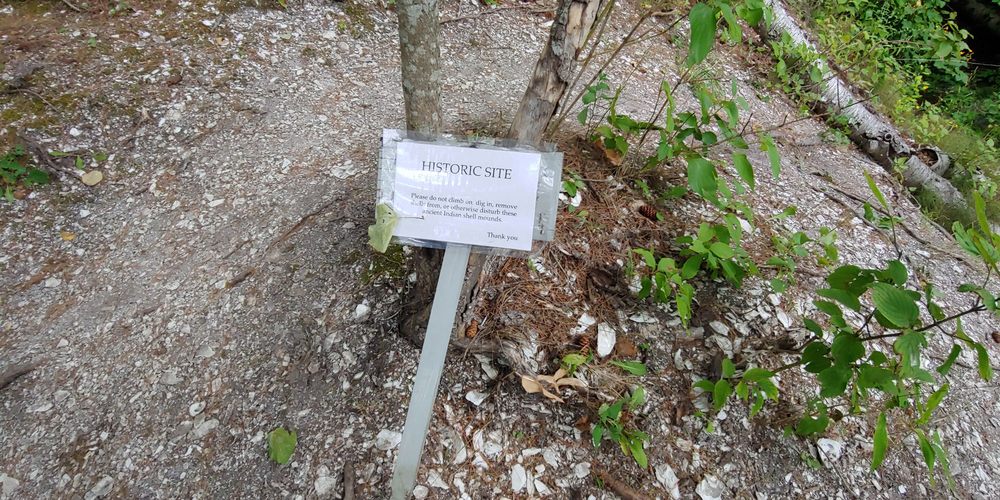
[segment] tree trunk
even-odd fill
[[[576,70],[577,60],[589,37],[598,15],[608,0],[561,0],[548,39],[537,62],[527,88],[512,123],[508,136],[522,143],[538,146],[542,141],[544,132],[555,115],[560,101],[567,90]],[[497,271],[505,258],[475,253],[470,261],[469,270],[462,295],[464,302],[460,324],[466,325],[472,322],[474,310],[479,300],[479,280]],[[515,343],[503,343],[502,349],[509,353],[508,358],[515,360],[520,357]]]
[[[398,16],[402,82],[407,130],[430,135],[441,133],[442,128],[441,95],[441,80],[438,13],[436,0],[398,0],[396,9]],[[414,342],[417,346],[421,345],[428,320],[442,258],[442,252],[436,249],[419,248],[413,260],[417,280],[408,290],[403,301],[399,324],[400,334]]]
[[[824,64],[818,66],[824,72],[817,90],[821,96],[813,105],[832,117],[841,116],[846,117],[852,141],[877,162],[891,172],[894,160],[905,159],[906,167],[902,174],[903,184],[908,187],[917,187],[933,193],[943,204],[953,209],[966,210],[968,206],[962,194],[948,181],[933,171],[916,153],[899,131],[888,121],[872,110],[852,93],[850,86]],[[775,15],[769,30],[762,22],[758,27],[762,35],[778,38],[787,33],[793,42],[805,45],[815,51],[815,47],[778,0],[766,0]]]

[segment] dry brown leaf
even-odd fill
[[[552,400],[560,402],[565,402],[558,394],[560,387],[567,386],[582,388],[588,385],[582,380],[565,376],[566,372],[561,368],[552,375],[540,375],[534,378],[523,375],[521,377],[522,387],[529,393],[536,393],[540,392],[546,397]]]
[[[103,174],[97,170],[92,171],[88,172],[81,177],[81,181],[88,186],[95,186],[103,180]]]
[[[598,149],[602,151],[606,158],[612,165],[616,166],[620,166],[623,161],[623,156],[616,150],[612,149],[608,149],[601,138],[595,139],[595,145]]]

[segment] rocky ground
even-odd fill
[[[375,191],[375,165],[381,128],[403,125],[394,14],[384,3],[293,1],[286,10],[268,2],[138,2],[78,13],[65,2],[26,0],[0,6],[0,74],[8,90],[0,98],[6,148],[15,133],[51,150],[103,173],[103,181],[89,188],[71,175],[0,204],[0,372],[21,366],[26,373],[0,389],[0,496],[5,498],[230,497],[340,497],[344,468],[354,470],[359,498],[383,498],[392,467],[419,350],[395,334],[406,251],[374,256],[366,244]],[[421,498],[614,498],[622,484],[647,497],[940,497],[948,494],[941,480],[930,486],[921,459],[901,428],[893,434],[892,453],[878,473],[868,472],[872,424],[866,416],[846,419],[817,443],[782,436],[783,420],[803,398],[794,391],[806,379],[792,372],[782,379],[793,408],[770,407],[752,421],[742,405],[731,405],[711,423],[695,414],[705,399],[690,392],[691,382],[708,374],[717,354],[760,352],[782,337],[799,335],[819,278],[806,266],[797,286],[778,298],[759,279],[738,290],[706,282],[692,332],[685,332],[670,312],[627,298],[598,310],[580,287],[567,287],[563,261],[571,255],[588,266],[619,267],[618,257],[588,252],[589,241],[610,242],[649,222],[627,219],[640,194],[612,180],[604,198],[584,190],[581,204],[624,223],[591,228],[564,211],[558,239],[528,264],[510,264],[505,278],[537,288],[565,287],[567,302],[501,304],[530,315],[552,307],[587,332],[606,322],[619,331],[619,350],[644,343],[649,401],[639,413],[649,444],[650,470],[641,470],[608,442],[592,449],[587,420],[593,401],[567,393],[566,405],[529,395],[496,357],[454,352],[449,356],[415,494]],[[512,3],[494,11],[466,1],[442,4],[445,118],[451,130],[503,135],[547,32],[551,3]],[[752,203],[762,215],[797,205],[797,216],[773,224],[801,230],[835,227],[842,261],[874,266],[891,256],[891,244],[858,217],[860,205],[840,192],[868,198],[861,170],[882,171],[815,121],[805,119],[777,132],[785,174],[762,184]],[[950,448],[957,497],[996,497],[1000,458],[992,446],[1000,436],[995,383],[974,382],[968,367],[952,374],[968,381],[951,394],[937,424]],[[959,259],[957,247],[926,222],[886,174],[877,181],[902,211],[913,234],[900,235],[912,264],[948,293],[943,302],[961,308],[965,300],[952,290],[983,271]],[[660,79],[676,77],[682,29],[633,48],[608,72],[619,81],[632,74],[621,108],[636,112],[650,109]],[[711,57],[716,77],[733,80],[752,108],[754,127],[766,128],[801,115],[796,106],[768,88],[758,54],[729,47]],[[279,425],[297,430],[299,444],[288,466],[269,461],[265,434]],[[560,143],[583,174],[606,175],[608,166],[574,139],[581,131],[568,129]],[[608,40],[621,39],[634,15],[629,8],[611,23]],[[982,317],[965,325],[980,340],[998,328],[994,319]],[[681,220],[705,215],[695,203],[679,203],[670,218]],[[562,347],[544,344],[535,355],[543,370]],[[762,362],[781,363],[781,356],[763,355]]]

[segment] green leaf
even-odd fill
[[[914,325],[919,317],[919,311],[913,298],[904,291],[894,286],[882,283],[877,283],[872,286],[872,297],[877,310],[890,322],[900,328],[908,328]]]
[[[829,424],[829,419],[825,412],[815,417],[806,415],[801,418],[797,424],[795,429],[795,433],[801,436],[810,436],[825,431]]]
[[[48,184],[50,181],[50,176],[45,172],[37,169],[31,168],[28,172],[25,178],[25,184],[32,185],[32,184],[37,185]]]
[[[687,259],[681,269],[681,277],[686,280],[694,277],[700,268],[704,258],[704,254],[696,254]]]
[[[711,393],[714,392],[715,382],[708,379],[703,379],[694,383],[692,387],[697,388],[707,393]]]
[[[930,442],[927,438],[924,432],[920,429],[915,429],[914,431],[917,437],[919,447],[929,474],[929,481],[932,487],[934,486],[934,477],[933,472],[935,460],[935,452]]]
[[[820,289],[816,291],[817,295],[834,300],[855,311],[859,311],[861,306],[858,296],[854,295],[848,291],[841,289]]]
[[[858,385],[862,388],[879,388],[884,389],[892,384],[887,385],[893,378],[893,373],[886,369],[869,365],[863,365],[858,371]]]
[[[950,465],[948,457],[943,445],[939,432],[935,430],[931,443],[937,463],[940,465],[943,472],[948,481],[949,488],[953,490],[955,489],[955,482],[950,470]]]
[[[873,443],[873,453],[872,457],[871,470],[875,470],[880,466],[884,459],[888,446],[888,435],[886,425],[886,417],[884,411],[879,414],[878,420],[874,434]]]
[[[388,249],[393,233],[399,219],[395,212],[388,203],[381,203],[376,206],[375,224],[368,226],[369,243],[377,252],[384,253]]]
[[[639,255],[643,258],[645,264],[651,269],[655,270],[657,266],[656,260],[654,255],[652,251],[645,249],[640,248],[634,248],[633,252]]]
[[[862,172],[868,184],[870,189],[882,207],[888,212],[889,210],[889,206],[883,194],[879,189],[871,175],[866,171]]]
[[[759,393],[758,393],[753,404],[751,405],[750,412],[749,416],[752,418],[762,409],[765,402],[765,398]]]
[[[731,384],[727,381],[723,379],[716,383],[713,392],[712,400],[715,411],[719,411],[726,403],[733,391]]]
[[[764,379],[772,377],[774,373],[768,370],[763,369],[758,367],[754,367],[749,369],[745,372],[743,376],[743,380],[749,382],[755,382]]]
[[[690,28],[690,39],[687,63],[692,66],[701,62],[706,58],[711,49],[714,44],[716,31],[716,10],[705,3],[698,3],[693,6],[689,14]]]
[[[735,373],[735,366],[731,360],[727,358],[722,360],[722,378],[732,378]]]
[[[831,347],[831,354],[837,365],[848,365],[859,359],[863,358],[865,353],[864,345],[860,339],[852,333],[843,333],[838,335],[834,340]]]
[[[109,157],[108,153],[102,152],[95,152],[92,156],[93,160],[94,160],[99,163],[106,161]]]
[[[746,155],[742,153],[733,153],[733,163],[736,170],[741,179],[745,181],[751,190],[755,189],[755,180],[753,168]]]
[[[733,249],[728,245],[724,243],[720,242],[713,242],[710,246],[710,251],[718,257],[722,259],[730,259],[734,257],[735,253]]]
[[[696,155],[687,158],[687,167],[688,183],[692,191],[700,195],[707,200],[712,201],[717,199],[716,193],[718,189],[717,174],[714,164],[702,157]]]
[[[809,331],[814,334],[821,337],[823,333],[822,328],[820,325],[811,319],[807,318],[803,318],[804,327]]]
[[[647,367],[642,363],[638,361],[611,361],[611,364],[618,367],[631,374],[637,376],[644,376],[647,372]]]
[[[630,400],[628,404],[630,410],[634,410],[642,406],[645,402],[645,389],[641,386],[637,386],[635,390],[632,393]]]
[[[953,346],[948,356],[942,365],[937,368],[937,372],[943,375],[947,375],[960,354],[962,350],[961,345],[957,343],[953,345]]]
[[[643,448],[643,440],[638,438],[630,439],[630,447],[631,455],[639,466],[644,469],[648,467],[648,460]]]
[[[588,113],[588,108],[584,108],[577,114],[577,119],[580,124],[586,124]]]
[[[989,235],[993,232],[992,231],[985,212],[985,204],[982,195],[976,190],[972,190],[975,211],[980,228],[984,234]]]
[[[818,373],[817,378],[821,387],[820,396],[825,398],[837,396],[843,394],[846,390],[851,378],[852,373],[850,369],[844,366],[834,365]]]
[[[603,438],[604,428],[601,424],[595,424],[595,425],[592,431],[592,445],[595,447],[599,447],[602,439]]]
[[[761,144],[760,146],[761,150],[766,152],[769,159],[773,177],[779,177],[781,170],[781,165],[780,156],[774,141],[770,136],[764,135],[761,139]]]
[[[842,327],[846,327],[847,324],[843,317],[843,313],[839,306],[831,302],[819,300],[815,300],[813,303],[819,310],[830,316],[831,321],[835,326]]]
[[[294,452],[297,444],[297,436],[295,431],[289,431],[281,427],[278,427],[271,431],[268,437],[269,451],[269,455],[272,460],[279,464],[286,464]]]
[[[923,425],[930,421],[930,418],[935,410],[940,404],[949,391],[950,387],[948,383],[944,384],[936,391],[929,396],[924,408],[918,420],[916,421],[917,425]]]
[[[899,260],[893,260],[888,263],[887,272],[893,283],[898,286],[901,286],[905,284],[908,278],[908,272],[905,266]]]
[[[566,354],[562,359],[562,362],[569,367],[572,368],[578,367],[582,365],[587,362],[587,357],[581,354],[577,353]]]
[[[859,267],[852,265],[845,265],[840,267],[839,267],[827,276],[826,280],[831,288],[846,290],[851,289],[851,285],[862,271]]]
[[[925,337],[922,333],[910,331],[897,338],[893,345],[894,349],[900,356],[901,373],[906,376],[914,376],[914,370],[920,368],[920,355],[923,348],[927,346],[927,342]]]

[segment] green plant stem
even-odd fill
[[[794,362],[790,363],[781,366],[773,370],[772,369],[772,373],[776,374],[801,365],[804,364],[801,360]]]
[[[969,309],[945,318],[915,330],[912,331],[917,332],[922,332],[937,327],[970,314],[981,312],[986,310],[985,306],[979,304],[977,299],[977,304]],[[892,338],[901,336],[906,332],[904,331],[867,337],[860,339],[863,341],[867,341],[885,338]]]

